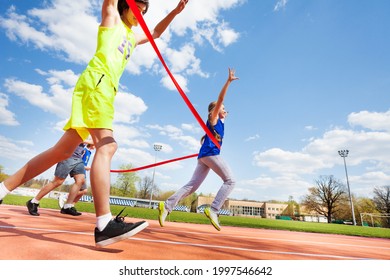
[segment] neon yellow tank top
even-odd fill
[[[99,26],[97,41],[97,48],[94,56],[89,63],[86,69],[87,70],[95,71],[109,76],[116,89],[118,89],[119,80],[135,47],[136,41],[133,31],[123,23],[111,28]]]

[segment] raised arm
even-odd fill
[[[230,85],[232,81],[239,79],[239,78],[235,76],[235,70],[230,68],[229,69],[229,74],[227,79],[220,92],[214,109],[211,113],[211,115],[209,120],[213,126],[214,125],[217,123],[220,110],[223,104],[225,96]]]
[[[189,0],[180,0],[178,4],[175,9],[174,9],[163,19],[157,24],[153,30],[151,30],[151,34],[154,39],[159,38],[166,29],[177,15],[182,12],[186,5],[188,1]],[[145,34],[137,34],[136,36],[137,44],[143,44],[148,42],[149,41]]]
[[[118,0],[104,0],[102,6],[102,19],[101,26],[108,27],[112,27],[119,23],[120,23],[121,19],[118,10]]]

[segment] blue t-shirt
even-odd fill
[[[200,149],[198,156],[198,158],[202,158],[202,157],[218,155],[220,154],[220,150],[213,142],[206,133],[206,135],[204,139],[204,141]],[[206,124],[208,128],[212,133],[214,130],[221,136],[221,140],[219,143],[221,147],[222,145],[222,140],[224,136],[224,124],[221,119],[219,119],[214,127],[212,127],[208,120]]]
[[[89,149],[85,147],[84,150],[84,154],[82,158],[85,166],[87,166],[91,155],[92,153]]]

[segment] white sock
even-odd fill
[[[40,200],[38,200],[35,198],[34,198],[30,201],[35,204],[39,204],[40,202]]]
[[[74,207],[74,205],[72,204],[65,204],[63,208],[66,209]]]
[[[110,213],[97,217],[96,223],[96,227],[97,227],[99,231],[103,231],[104,229],[111,220],[112,219],[112,215],[113,214]]]
[[[11,192],[5,187],[5,186],[3,182],[1,182],[0,185],[0,199],[2,199],[9,193]]]

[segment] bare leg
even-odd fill
[[[70,157],[76,148],[82,141],[82,140],[78,133],[73,129],[68,129],[63,135],[57,143],[51,148],[34,157],[15,173],[9,177],[3,182],[7,189],[11,191],[31,179],[42,173],[48,169],[55,164]]]
[[[80,191],[79,191],[73,202],[73,204],[75,204],[80,200],[83,195],[87,194],[87,189],[85,189]]]
[[[105,215],[111,213],[109,201],[110,189],[110,176],[111,160],[113,156],[117,149],[117,144],[114,139],[112,131],[107,129],[90,129],[90,133],[95,145],[96,149],[93,161],[91,167],[90,179],[92,192],[93,193],[95,210],[97,217]]]
[[[55,176],[55,178],[49,183],[44,186],[35,197],[35,199],[39,201],[40,200],[51,191],[60,186],[65,180],[66,179],[62,178]]]
[[[85,181],[85,175],[83,174],[78,174],[74,176],[75,183],[72,186],[69,191],[68,200],[67,198],[66,204],[73,204],[73,203],[81,188]]]

